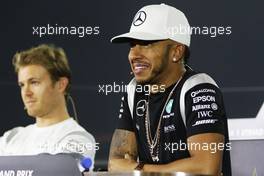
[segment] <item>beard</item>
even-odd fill
[[[169,61],[169,50],[167,49],[164,54],[164,55],[161,60],[161,61],[158,66],[157,64],[150,72],[150,74],[146,79],[138,80],[137,79],[137,83],[141,85],[151,85],[160,84],[162,80],[163,80],[165,75],[161,74],[165,72],[168,67]]]

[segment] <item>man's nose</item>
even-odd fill
[[[142,58],[142,46],[138,44],[136,45],[134,45],[134,46],[130,48],[129,57],[128,55],[129,59],[129,60],[138,59]]]
[[[22,90],[23,95],[26,96],[31,96],[33,94],[31,88],[31,86],[27,84],[26,86],[25,84]]]

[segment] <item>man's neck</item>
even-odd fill
[[[36,117],[36,123],[38,127],[45,127],[53,125],[61,122],[65,120],[70,118],[68,113],[66,107],[59,109],[54,112],[50,113],[47,115],[40,117]]]
[[[184,68],[178,69],[180,70],[176,73],[171,72],[170,75],[170,76],[165,77],[162,81],[162,82],[158,83],[155,85],[156,84],[151,85],[151,89],[150,87],[151,93],[155,93],[153,94],[160,92],[165,89],[169,87],[179,81],[186,71],[187,70],[183,67]],[[159,89],[158,90],[153,87],[156,86],[158,85]]]

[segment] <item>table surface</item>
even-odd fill
[[[86,172],[85,171],[84,176],[206,176],[204,175],[197,175],[181,172],[164,173],[149,172],[145,172],[135,171],[133,172]]]

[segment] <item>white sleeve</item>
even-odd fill
[[[4,155],[4,149],[5,147],[4,142],[4,138],[2,135],[0,138],[0,156],[3,155]]]
[[[7,145],[19,131],[19,130],[23,128],[24,127],[16,127],[12,129],[8,131],[7,131],[3,134],[4,135],[0,137],[0,156],[3,155],[5,155],[5,150]]]

